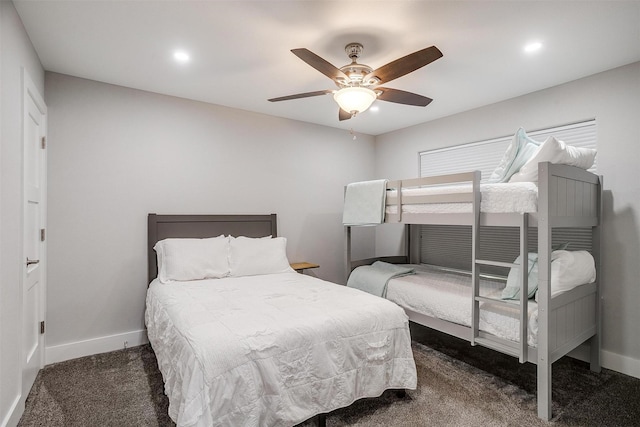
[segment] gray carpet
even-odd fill
[[[412,325],[413,346],[418,372],[418,389],[401,397],[389,390],[379,398],[359,400],[349,407],[335,411],[327,416],[327,426],[536,426],[640,426],[640,380],[608,370],[598,374],[588,371],[588,364],[565,357],[553,365],[553,421],[545,422],[536,418],[536,373],[534,365],[518,363],[515,359],[418,326]],[[19,426],[174,426],[167,414],[168,401],[163,392],[162,379],[151,347],[147,345],[78,359],[47,366],[40,372],[28,398],[25,411]],[[312,422],[305,422],[300,427],[312,426]]]

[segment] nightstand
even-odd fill
[[[299,262],[295,263],[291,263],[290,266],[299,273],[304,274],[304,270],[309,269],[317,268],[320,266],[317,264],[315,264],[307,262]]]

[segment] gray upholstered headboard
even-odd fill
[[[158,215],[152,212],[148,217],[148,283],[157,277],[157,265],[156,254],[153,248],[157,242],[166,238],[202,238],[218,236],[222,234],[235,236],[262,237],[270,235],[277,237],[277,219],[276,214],[260,215]]]

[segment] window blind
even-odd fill
[[[499,163],[511,142],[513,135],[488,140],[439,149],[419,152],[421,177],[481,170],[483,180],[488,178]],[[528,136],[541,143],[545,141],[547,137],[552,136],[570,145],[579,147],[596,148],[596,120],[587,121],[563,126],[527,132]],[[597,169],[597,156],[595,164],[588,170],[595,173]]]
[[[446,148],[420,152],[420,176],[427,176],[481,170],[483,179],[488,178],[501,159],[513,136],[504,137]],[[421,240],[421,263],[437,265],[464,270],[471,270],[471,226],[462,226],[423,225],[420,230]],[[517,227],[481,227],[479,258],[512,263],[519,252],[519,233]],[[574,146],[592,148],[596,148],[596,123],[594,119],[585,122],[528,132],[528,136],[542,143],[547,137],[552,136]],[[569,244],[568,250],[591,250],[591,229],[553,229],[552,245]],[[483,266],[480,272],[486,274],[506,275],[509,270],[501,267]],[[531,229],[528,235],[530,251],[537,252],[537,230]],[[596,173],[597,163],[589,170]]]

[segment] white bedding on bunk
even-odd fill
[[[448,271],[424,265],[413,265],[417,274],[391,279],[388,283],[386,298],[401,306],[421,314],[466,326],[471,326],[471,279],[470,275]],[[519,342],[519,301],[509,301],[510,308],[506,306],[481,302],[479,329],[505,339]],[[537,342],[538,320],[537,303],[533,300],[528,300],[528,334],[527,341],[529,346],[536,346]],[[502,290],[505,286],[505,282],[481,279],[480,288],[480,295],[486,297],[500,299]]]
[[[415,389],[417,380],[407,316],[402,309],[389,301],[352,289],[293,272],[287,273],[161,284],[156,278],[148,289],[145,318],[149,337],[165,382],[165,391],[169,399],[169,414],[178,426],[291,426],[320,413],[347,406],[358,398],[379,396],[387,388]]]
[[[537,211],[538,186],[532,182],[513,183],[481,184],[480,189],[482,196],[480,210],[487,213],[529,213]],[[402,213],[468,213],[472,211],[472,203],[436,203],[434,204],[411,204],[403,205]],[[402,189],[402,195],[434,195],[471,192],[471,184],[463,185],[438,186]],[[391,205],[385,209],[387,214],[397,214],[397,206]],[[397,195],[397,190],[387,191],[387,196],[393,196]]]

